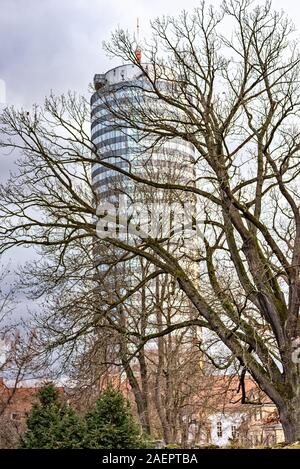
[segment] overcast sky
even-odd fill
[[[56,94],[70,89],[85,92],[95,73],[100,73],[114,65],[105,55],[102,50],[102,41],[109,38],[111,32],[118,26],[135,31],[136,17],[140,17],[141,35],[150,18],[165,13],[174,13],[181,10],[183,3],[178,0],[172,1],[144,0],[0,0],[0,77],[6,82],[7,103],[28,106],[33,102],[41,102],[52,88]],[[188,0],[184,5],[191,6],[196,5],[198,1]]]
[[[29,106],[34,102],[41,102],[52,88],[56,94],[70,89],[85,93],[95,73],[101,73],[115,64],[108,59],[102,50],[102,41],[109,38],[111,32],[118,26],[135,31],[136,17],[140,17],[141,35],[148,30],[147,25],[150,19],[163,14],[178,14],[182,8],[191,9],[198,4],[198,0],[34,0],[0,0],[0,79],[4,79],[6,86],[6,99],[8,104]],[[295,0],[274,0],[274,7],[285,10],[292,18],[300,31],[300,8]],[[0,83],[0,98],[2,93]]]
[[[10,105],[29,107],[34,103],[42,103],[45,96],[52,90],[56,93],[62,93],[70,89],[85,94],[94,74],[103,72],[117,64],[106,57],[102,49],[102,41],[109,39],[110,33],[119,26],[134,32],[137,16],[140,21],[141,36],[147,33],[149,20],[164,14],[177,15],[184,7],[187,11],[198,4],[198,0],[34,0],[0,0],[0,80],[0,104],[4,95],[4,82],[6,89],[6,103]],[[300,33],[300,5],[294,0],[274,0],[273,5],[276,9],[284,8],[294,22]],[[0,180],[4,178],[9,166],[8,158],[0,158]],[[25,256],[19,251],[20,260]]]

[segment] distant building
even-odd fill
[[[275,404],[268,399],[266,395],[263,394],[260,399],[260,404],[255,404],[249,405],[239,429],[239,441],[241,445],[247,447],[268,446],[272,446],[278,443],[281,443],[285,441],[283,429],[279,419],[279,415]],[[257,389],[253,389],[249,394],[249,400],[254,401],[254,403],[257,393]]]
[[[37,403],[37,393],[39,389],[38,385],[34,387],[19,386],[21,385],[12,386],[5,383],[2,377],[0,377],[0,448],[14,448],[18,443],[20,436],[26,429],[26,421],[27,415],[30,411],[34,403]],[[56,389],[62,394],[64,393],[64,389],[60,387]]]
[[[195,396],[195,405],[198,399],[199,413],[194,415],[189,429],[189,443],[193,446],[202,446],[213,445],[224,447],[233,445],[243,447],[270,446],[284,441],[284,435],[275,404],[262,392],[250,377],[245,378],[245,403],[243,403],[238,376],[210,376],[203,380],[202,389],[200,383],[200,396]]]
[[[241,402],[241,393],[238,376],[215,376],[203,376],[203,380],[199,384],[199,393],[194,398],[194,415],[188,415],[183,423],[188,429],[187,446],[192,447],[205,447],[213,445],[221,447],[235,446],[253,448],[259,446],[271,446],[285,441],[282,427],[280,423],[276,407],[258,387],[250,377],[245,378],[245,387],[247,404]],[[26,418],[33,404],[37,402],[36,395],[40,387],[19,387],[7,386],[0,376],[0,448],[11,448],[16,447],[20,436],[26,428]],[[132,397],[128,380],[115,376],[100,383],[98,392],[94,392],[96,398],[100,390],[106,388],[108,382],[112,382],[114,386],[120,389],[126,398],[132,401]],[[64,388],[58,387],[59,392],[64,394]],[[87,408],[81,408],[82,412],[86,412]],[[76,399],[73,403],[76,405]]]

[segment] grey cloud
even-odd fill
[[[51,89],[59,93],[70,89],[74,89],[80,92],[85,92],[96,68],[107,65],[108,61],[101,51],[101,41],[103,36],[107,36],[111,26],[118,22],[118,12],[101,0],[92,1],[72,0],[61,1],[61,0],[42,1],[34,0],[1,0],[0,29],[0,77],[5,80],[7,92],[7,103],[29,106],[33,102],[41,102]]]

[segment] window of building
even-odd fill
[[[222,437],[223,433],[222,428],[222,422],[220,421],[218,422],[217,423],[217,435],[218,437]]]
[[[272,445],[276,444],[277,440],[276,442],[276,433],[271,433],[273,434],[269,434],[267,438],[267,445],[270,446],[274,446]]]
[[[234,425],[231,426],[231,431],[232,437],[233,439],[237,439],[238,438],[238,434],[237,427]]]
[[[256,434],[255,437],[255,446],[259,446],[259,445],[263,444],[263,435],[261,432],[260,434]]]
[[[261,420],[262,418],[262,410],[261,408],[257,408],[255,412],[255,415],[254,416],[256,421]]]

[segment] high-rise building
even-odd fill
[[[114,114],[115,109],[117,113],[120,107],[124,109],[128,108],[128,112],[132,112],[131,106],[133,102],[133,110],[137,106],[147,106],[147,99],[143,90],[147,84],[140,69],[134,65],[122,65],[102,74],[96,74],[94,78],[95,91],[91,98],[92,128],[92,140],[99,152],[99,158],[103,161],[110,163],[131,172],[140,174],[147,178],[151,173],[151,179],[164,182],[177,182],[184,183],[191,182],[194,178],[194,166],[195,150],[193,145],[180,139],[171,139],[158,145],[153,145],[153,135],[141,136],[139,132],[130,128],[130,124],[126,125],[126,121],[119,123]],[[121,176],[118,172],[108,168],[95,161],[92,170],[93,185],[101,202],[108,201],[115,201],[116,196],[125,192],[132,194],[135,187],[133,182]],[[162,192],[156,191],[157,194]]]
[[[91,98],[91,121],[95,160],[92,166],[92,183],[100,211],[98,215],[104,215],[102,228],[110,230],[109,221],[105,227],[106,207],[115,207],[119,218],[116,218],[119,230],[114,233],[129,244],[138,244],[142,241],[128,226],[120,228],[120,217],[140,223],[143,231],[149,230],[153,238],[164,238],[164,248],[171,252],[189,269],[188,262],[196,241],[196,232],[192,223],[196,210],[195,197],[190,193],[163,189],[140,183],[117,171],[114,167],[159,183],[193,184],[195,180],[194,166],[196,154],[193,145],[178,138],[164,139],[158,142],[152,134],[132,125],[135,109],[145,112],[153,105],[158,114],[164,114],[164,109],[154,100],[150,102],[147,88],[149,83],[137,65],[123,65],[94,76],[94,92]],[[144,428],[148,431],[149,395],[145,394],[142,403],[138,394],[136,382],[143,383],[142,388],[146,394],[145,382],[151,376],[160,382],[159,393],[165,392],[171,381],[160,376],[161,360],[165,361],[166,373],[175,376],[183,364],[189,350],[193,351],[189,359],[189,366],[202,373],[203,356],[196,344],[200,344],[201,330],[192,328],[175,331],[165,338],[164,357],[161,356],[161,339],[148,341],[141,352],[135,353],[139,337],[160,331],[172,324],[197,317],[194,307],[170,275],[164,273],[154,278],[146,280],[157,268],[142,257],[132,255],[124,263],[124,251],[98,240],[95,244],[95,263],[98,268],[100,297],[105,312],[105,303],[118,306],[109,309],[109,325],[116,324],[117,330],[126,331],[126,335],[118,334],[105,340],[105,330],[100,328],[101,343],[106,344],[106,356],[113,357],[107,360],[122,366],[113,372],[125,372],[134,394],[140,420]],[[190,262],[191,275],[199,276]],[[125,295],[126,301],[119,304],[119,298]],[[136,285],[142,285],[136,292]],[[169,86],[162,82],[161,87]],[[167,405],[172,405],[170,398]]]
[[[148,104],[147,81],[139,67],[134,65],[123,65],[112,69],[104,74],[96,74],[94,78],[94,92],[91,98],[92,141],[96,148],[97,155],[92,168],[92,182],[98,204],[110,203],[120,208],[120,199],[127,201],[120,216],[126,216],[134,203],[140,203],[141,209],[151,215],[151,229],[155,231],[157,237],[162,236],[162,229],[173,234],[165,245],[168,250],[184,260],[184,242],[188,243],[187,250],[190,255],[194,233],[191,219],[195,214],[195,198],[189,193],[154,188],[144,184],[138,184],[130,178],[104,165],[108,163],[124,170],[158,182],[165,182],[185,184],[192,184],[195,178],[194,170],[195,152],[193,145],[178,138],[167,139],[157,144],[153,135],[132,128],[130,121],[126,122],[126,112],[133,113],[135,108],[146,109]],[[126,287],[141,280],[146,271],[151,273],[151,267],[143,270],[142,261],[136,258],[114,269],[109,269],[114,278],[109,284],[116,290],[119,279],[121,284],[119,288]],[[178,289],[174,289],[174,281],[166,275],[163,281],[169,283],[166,301],[170,300],[173,291],[172,307],[177,308],[181,318],[191,317],[193,309],[191,304]],[[161,294],[160,282],[156,279],[152,284],[152,295]],[[178,223],[182,226],[187,220],[190,225],[187,230],[177,236]],[[105,271],[105,255],[98,252],[101,265],[100,272]],[[127,242],[134,242],[134,237],[130,231],[125,234]],[[134,298],[131,305],[136,306],[140,299]],[[179,206],[185,206],[179,217]],[[153,303],[153,299],[148,295],[149,301]],[[119,118],[120,113],[125,119]],[[145,223],[142,229],[147,229]],[[177,293],[178,300],[174,301]],[[110,255],[108,261],[112,261]]]

